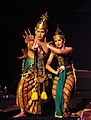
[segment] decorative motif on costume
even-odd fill
[[[43,91],[41,95],[41,99],[46,100],[47,99],[47,95],[45,91]]]
[[[76,84],[77,80],[75,70],[73,62],[72,65],[73,73],[75,80],[75,92],[76,90]]]
[[[58,55],[55,55],[57,58],[59,66],[64,66],[64,58]]]
[[[44,82],[46,78],[44,64],[44,59],[43,59],[41,64],[41,60],[39,60],[37,56],[38,55],[37,52],[38,54],[38,49],[35,49],[35,53],[34,64],[34,68],[35,80],[34,78],[35,84],[35,92],[32,93],[32,98],[33,100],[37,100],[38,98],[37,88],[36,84],[39,83],[37,84],[43,83],[43,91],[40,97],[42,97],[40,98],[46,100],[47,99],[47,95],[45,91],[45,83]],[[40,65],[43,66],[42,71],[43,71],[43,75],[41,76],[39,76],[38,71],[39,73],[38,69]],[[38,62],[37,63],[37,61],[38,61]],[[37,64],[38,63],[40,64]]]
[[[31,98],[33,99],[31,100],[37,100],[38,99],[38,95],[37,90],[36,83],[38,75],[37,63],[38,59],[37,54],[38,56],[37,52],[38,54],[38,49],[36,49],[38,48],[34,49],[34,71],[35,79],[34,77],[35,86],[35,90],[32,94]]]
[[[23,59],[22,66],[22,72],[23,74],[24,70],[25,59]]]
[[[34,100],[38,100],[38,93],[36,91],[32,93],[31,99]]]
[[[41,99],[46,100],[47,99],[47,95],[45,91],[45,83],[43,83],[43,92],[41,94]]]
[[[33,69],[31,68],[33,68],[34,60],[33,58],[27,57],[26,60],[26,63],[24,58],[23,60],[22,65],[22,75],[23,77],[27,77],[28,75],[33,73]]]
[[[46,54],[41,45],[37,46],[39,47],[41,52],[43,52],[43,55],[45,59],[47,55]]]

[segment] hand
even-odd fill
[[[53,41],[51,41],[47,43],[47,48],[51,47],[50,46],[51,43],[52,45]]]
[[[62,71],[59,67],[57,70],[58,74],[62,72]]]
[[[25,43],[29,43],[30,41],[34,40],[34,37],[31,33],[29,29],[28,27],[27,31],[25,30],[24,29],[25,35],[22,34],[23,38],[25,39]]]
[[[35,35],[34,43],[32,47],[33,50],[37,48],[38,48],[38,40]]]
[[[63,66],[61,66],[57,68],[58,73],[60,73],[66,68]]]
[[[57,76],[59,73],[58,69],[55,73]]]

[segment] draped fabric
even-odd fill
[[[73,73],[73,68],[72,68],[70,56],[65,56],[55,55],[56,59],[57,57],[57,62],[59,67],[62,66],[66,67],[65,68],[65,70],[58,76],[55,75],[53,79],[54,79],[53,82],[52,91],[52,95],[55,100],[55,107],[56,115],[61,116],[65,113],[69,112],[69,108],[70,100],[72,93],[74,89],[75,79],[75,77]]]
[[[74,90],[75,78],[73,74],[69,72],[68,71],[66,79],[63,90],[64,101],[64,105],[63,110],[65,112],[69,112],[69,110],[70,100]]]
[[[41,58],[38,57],[37,65],[38,69],[38,72],[37,72],[39,79],[40,82],[37,81],[36,83],[35,79],[34,66],[34,58],[27,57],[25,60],[24,68],[24,72],[23,70],[22,76],[18,85],[18,87],[16,97],[16,104],[20,107],[22,112],[26,112],[25,111],[29,113],[36,114],[42,114],[44,112],[42,107],[42,103],[43,105],[45,101],[48,101],[48,99],[46,100],[42,100],[41,97],[40,97],[43,90],[43,85],[48,96],[49,85],[48,76],[47,78],[47,73],[43,71],[45,71],[44,62],[43,64],[44,60],[45,59]],[[33,100],[31,96],[32,96],[32,94],[36,91],[38,94],[38,98],[37,100]]]
[[[56,115],[61,116],[62,116],[63,112],[63,106],[64,102],[63,98],[64,100],[63,95],[63,89],[65,81],[65,76],[66,78],[65,74],[66,76],[66,71],[64,70],[63,72],[59,74],[58,85],[57,83],[56,92],[56,97],[55,101],[56,111]]]

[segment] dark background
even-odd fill
[[[21,70],[21,66],[22,60],[18,60],[17,57],[18,56],[22,55],[21,49],[25,47],[24,40],[22,37],[23,32],[24,34],[24,29],[28,29],[26,28],[29,27],[33,35],[34,33],[34,28],[36,24],[40,19],[40,16],[46,12],[47,10],[49,18],[48,24],[49,28],[48,37],[48,41],[52,40],[52,37],[56,28],[56,25],[59,24],[62,28],[63,32],[65,33],[67,46],[71,46],[74,48],[73,55],[74,62],[76,70],[91,70],[91,19],[91,0],[72,0],[74,1],[68,0],[53,0],[55,1],[47,0],[32,0],[26,1],[28,0],[22,1],[17,0],[15,1],[6,1],[2,0],[4,1],[0,1],[0,72],[0,83],[3,87],[6,86],[8,87],[8,91],[13,93],[15,94],[17,87],[17,85],[20,79]]]

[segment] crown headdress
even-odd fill
[[[53,37],[54,40],[60,38],[64,39],[65,37],[65,36],[59,27],[59,25],[57,25],[57,30],[56,28],[55,35]]]
[[[37,23],[36,28],[38,28],[46,30],[47,28],[47,24],[48,16],[48,12],[44,13],[46,14],[42,14],[41,18],[40,16],[41,20]]]

